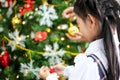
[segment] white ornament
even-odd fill
[[[54,6],[50,6],[42,5],[38,8],[41,10],[38,11],[38,15],[39,13],[42,17],[42,19],[41,17],[39,21],[40,25],[47,25],[48,27],[52,27],[53,23],[52,21],[58,19],[57,13],[56,12],[54,8]]]
[[[21,67],[20,68],[20,72],[24,74],[24,76],[27,76],[28,73],[31,72],[35,75],[37,80],[41,79],[40,78],[39,73],[39,68],[34,68],[33,66],[33,62],[35,61],[31,60],[30,63],[26,64],[20,63]]]
[[[3,32],[4,30],[4,28],[2,27],[0,27],[0,32]]]
[[[57,64],[61,63],[62,61],[62,56],[64,55],[65,51],[61,49],[58,51],[59,47],[60,46],[56,43],[53,44],[53,49],[51,45],[46,45],[44,51],[45,49],[45,53],[42,55],[46,58],[48,58],[48,60],[51,66]]]
[[[68,28],[68,24],[62,24],[61,27],[62,30],[66,30]]]
[[[12,41],[13,42],[9,42],[8,45],[9,46],[13,49],[12,50],[13,52],[16,48],[16,44],[18,44],[23,47],[25,47],[24,40],[25,42],[26,36],[22,35],[19,36],[19,32],[20,31],[16,30],[12,33],[12,32],[7,34],[9,35],[9,36]]]

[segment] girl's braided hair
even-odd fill
[[[102,28],[100,38],[103,38],[104,42],[104,46],[106,54],[105,54],[107,58],[108,62],[108,75],[107,73],[108,80],[119,80],[120,72],[120,68],[118,59],[117,54],[117,52],[115,50],[115,46],[112,33],[111,28],[112,26],[112,29],[117,29],[117,32],[119,41],[120,43],[120,7],[116,0],[76,0],[76,2],[74,6],[74,12],[80,17],[84,20],[86,19],[88,13],[94,16],[101,22],[102,26],[101,26]],[[119,52],[118,54],[120,55]]]

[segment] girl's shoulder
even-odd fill
[[[101,53],[99,50],[98,52],[94,52],[90,54],[82,53],[81,53],[75,57],[74,62],[76,64],[81,65],[79,66],[84,65],[85,65],[89,67],[90,66],[94,65],[92,64],[98,64],[94,61],[93,57],[88,57],[91,55],[93,55],[99,59],[107,71],[108,67],[108,64],[107,66],[108,62],[107,59],[104,53],[103,54],[101,50]]]
[[[76,56],[74,60],[75,64],[80,63],[84,62],[82,63],[87,64],[93,62],[94,62],[92,58],[88,57],[87,54],[83,53],[80,53],[80,54]]]

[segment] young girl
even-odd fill
[[[90,42],[90,44],[88,48],[85,52],[85,54],[80,54],[74,58],[75,65],[71,66],[67,66],[65,67],[64,65],[60,64],[53,66],[55,70],[55,71],[58,75],[62,75],[68,78],[68,80],[119,80],[120,74],[120,65],[119,67],[120,61],[120,56],[119,52],[120,48],[119,49],[120,35],[120,12],[120,7],[116,0],[76,0],[74,7],[74,11],[76,16],[77,23],[80,31],[79,33],[75,33],[75,35],[74,37],[67,34],[68,37],[73,40],[83,41]],[[57,75],[55,74],[50,74],[49,69],[46,67],[42,67],[40,70],[40,74],[41,78],[49,80],[57,80]]]

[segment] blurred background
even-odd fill
[[[0,0],[0,80],[41,80],[40,77],[38,73],[40,67],[44,65],[49,67],[56,64],[61,63],[65,64],[66,65],[70,65],[74,64],[73,61],[75,56],[79,54],[84,52],[88,45],[88,43],[79,42],[73,41],[67,38],[65,34],[66,34],[70,28],[74,30],[77,25],[74,19],[74,17],[69,19],[63,19],[61,13],[62,15],[62,11],[68,7],[73,6],[74,4],[74,0]],[[68,32],[73,36],[72,31]]]

